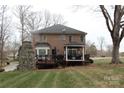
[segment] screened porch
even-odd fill
[[[80,44],[66,44],[64,48],[64,53],[66,62],[67,61],[84,61],[84,52],[85,54],[84,49],[85,48],[84,45]]]

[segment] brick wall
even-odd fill
[[[55,35],[51,34],[53,35],[46,35],[47,40],[45,41],[51,45],[51,48],[57,47],[55,48],[60,51],[57,51],[61,54],[63,54],[64,50],[64,44],[68,44],[69,42],[69,37],[70,35],[65,35],[64,38],[65,36],[65,40],[61,38],[63,37],[62,35],[58,35],[54,34]],[[41,40],[41,36],[43,35],[40,35],[36,34],[38,35],[33,35],[33,40],[32,38],[33,42],[33,47],[34,45],[33,49],[34,47],[35,49],[35,45],[37,42],[43,42]],[[72,42],[82,43],[84,42],[81,42],[80,36],[82,35],[71,35],[72,36]]]

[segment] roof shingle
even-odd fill
[[[50,27],[39,30],[32,32],[34,34],[88,34],[82,31],[77,30],[63,25],[57,24],[58,25],[54,25]]]

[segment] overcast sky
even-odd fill
[[[96,12],[95,9],[100,7],[96,6],[98,5],[81,5],[83,6],[79,9],[76,9],[72,7],[74,5],[64,5],[64,3],[62,4],[58,4],[57,6],[55,5],[47,5],[39,6],[35,6],[33,7],[37,10],[44,9],[46,9],[53,13],[57,13],[63,15],[64,19],[68,22],[67,23],[66,25],[73,28],[83,31],[88,33],[86,37],[86,40],[91,40],[89,41],[94,42],[97,47],[98,49],[99,47],[99,40],[98,40],[101,36],[105,38],[105,44],[104,48],[105,47],[108,45],[112,44],[110,35],[106,26],[104,18],[101,12],[99,11]],[[120,47],[120,51],[124,51],[124,40],[123,40]]]
[[[89,5],[89,3],[88,0],[84,2],[84,0],[21,0],[21,2],[20,3],[16,2],[19,0],[8,0],[8,1],[4,3],[7,4],[11,7],[12,7],[19,4],[30,4],[35,8],[32,8],[36,11],[43,11],[41,10],[46,9],[48,10],[52,13],[60,14],[63,15],[64,18],[67,23],[66,25],[73,28],[83,31],[88,33],[86,39],[86,40],[90,40],[90,41],[95,43],[97,47],[98,49],[99,47],[98,38],[102,36],[103,37],[105,38],[105,46],[111,44],[112,44],[111,39],[111,38],[108,31],[106,27],[105,21],[102,15],[102,13],[93,11],[98,5],[93,5],[96,4],[96,2],[91,1]],[[80,4],[84,6],[79,9],[76,9],[71,6],[75,5],[79,5]],[[120,47],[120,51],[124,51],[124,40],[123,40]],[[3,0],[5,1],[7,0]],[[110,1],[112,0],[108,0]],[[88,5],[86,5],[87,3]],[[121,3],[121,0],[120,1]]]

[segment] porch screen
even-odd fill
[[[69,49],[68,51],[68,55],[71,56],[76,56],[76,49]]]
[[[39,49],[39,55],[46,55],[46,50],[44,49]]]

